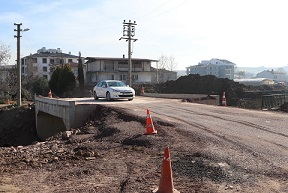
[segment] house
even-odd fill
[[[72,64],[78,63],[78,59],[79,57],[75,55],[71,55],[71,53],[62,53],[62,51],[60,48],[54,49],[46,49],[44,46],[43,48],[38,50],[36,54],[31,54],[22,58],[21,59],[22,72],[22,76],[27,79],[37,76],[39,77],[43,77],[49,80],[50,80],[53,71],[57,66],[69,63]]]
[[[178,76],[177,78],[177,72],[173,71],[171,71],[164,69],[159,69],[151,67],[152,76],[151,83],[161,83],[172,80],[177,80]]]
[[[95,86],[99,81],[107,79],[120,80],[128,84],[128,70],[129,72],[128,63],[128,58],[123,57],[123,58],[96,57],[89,57],[85,58],[86,62],[87,69],[86,76],[86,82],[87,86]],[[132,58],[132,66],[131,70],[132,78],[132,84],[142,84],[151,83],[153,79],[153,75],[156,73],[152,70],[151,63],[153,62],[157,62],[157,60],[145,59],[136,58]]]
[[[265,70],[261,72],[256,75],[256,78],[269,78],[275,81],[276,82],[287,82],[288,80],[287,72],[285,71],[274,71],[273,69],[271,70]]]
[[[223,78],[234,79],[234,68],[235,64],[227,60],[223,59],[218,59],[214,58],[210,60],[204,60],[199,63],[198,64],[198,65],[191,66],[186,68],[186,73],[187,75],[192,74],[198,74],[202,76],[209,75],[213,75],[219,78]]]

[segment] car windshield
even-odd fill
[[[114,82],[110,81],[112,82],[107,82],[109,87],[125,87],[126,85],[126,84],[120,81],[112,81]]]

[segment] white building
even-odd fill
[[[286,72],[284,71],[274,71],[273,69],[271,70],[265,70],[261,72],[256,75],[256,78],[269,78],[276,82],[286,82],[288,81],[288,77]]]
[[[187,75],[192,74],[198,74],[202,76],[209,75],[213,75],[219,78],[223,78],[234,79],[234,68],[235,64],[227,60],[221,59],[216,59],[214,58],[210,60],[204,60],[199,63],[198,64],[198,65],[191,66],[186,68],[186,73]]]
[[[52,69],[59,65],[63,64],[72,63],[78,63],[78,56],[64,53],[61,52],[63,51],[59,48],[55,49],[46,49],[44,46],[43,48],[38,50],[37,53],[26,56],[21,59],[22,71],[22,75],[27,78],[34,77],[34,76],[43,77],[49,80],[50,80],[52,73]]]

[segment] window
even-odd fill
[[[90,78],[91,78],[90,81],[92,82],[96,82],[97,80],[97,75],[96,74],[92,74]]]
[[[68,59],[68,63],[72,63],[73,62],[72,59]]]
[[[42,63],[47,63],[47,58],[42,58]]]
[[[111,80],[114,80],[114,75],[111,75]]]
[[[125,74],[121,74],[120,76],[120,80],[126,80],[126,75]]]
[[[138,75],[132,75],[132,80],[138,80]]]
[[[48,79],[48,76],[47,75],[43,75],[43,78]]]
[[[133,64],[133,68],[142,68],[141,62],[134,62]]]
[[[47,67],[43,67],[43,72],[47,72]]]
[[[128,63],[126,62],[118,62],[118,67],[121,68],[128,68]]]
[[[54,59],[50,59],[50,63],[53,64],[54,64]]]

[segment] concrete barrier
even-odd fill
[[[87,118],[96,108],[96,104],[87,104],[76,105],[76,102],[72,100],[68,100],[52,98],[43,97],[39,96],[35,96],[35,104],[36,124],[36,128],[38,136],[40,139],[44,140],[50,137],[59,132],[69,130],[72,128],[76,128],[81,126]]]

